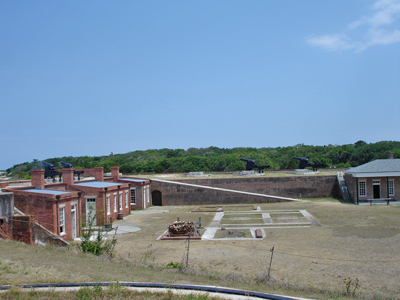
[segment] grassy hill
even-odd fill
[[[72,157],[60,157],[44,159],[49,163],[54,164],[57,169],[62,169],[61,161],[70,163],[77,169],[83,168],[104,167],[105,172],[109,172],[111,166],[119,166],[121,172],[125,174],[156,173],[172,173],[201,171],[206,172],[237,171],[245,169],[245,163],[239,158],[254,159],[258,165],[268,165],[270,169],[294,169],[298,167],[298,161],[292,158],[293,156],[309,158],[310,162],[319,164],[326,167],[354,167],[372,160],[386,158],[389,151],[394,153],[394,158],[400,158],[400,141],[385,141],[369,144],[363,141],[359,141],[353,144],[316,146],[300,144],[288,147],[264,148],[220,148],[216,147],[179,149],[155,149],[140,151],[134,151],[122,154],[115,154],[93,157],[88,156]],[[28,179],[31,168],[43,168],[43,164],[39,162],[24,162],[6,170],[13,178]]]

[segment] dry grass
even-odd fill
[[[170,290],[162,292],[149,292],[151,291],[141,292],[135,291],[131,289],[122,287],[118,283],[108,288],[100,287],[102,286],[86,287],[82,287],[76,290],[67,291],[45,290],[46,291],[33,289],[29,291],[24,291],[18,288],[14,288],[1,294],[1,299],[17,299],[21,300],[40,299],[56,299],[61,300],[65,299],[78,300],[100,300],[111,299],[116,300],[125,299],[148,300],[154,299],[157,300],[170,300],[174,299],[181,300],[222,300],[222,298],[216,297],[211,297],[206,294],[199,294],[195,293],[189,294],[184,294],[174,293]]]
[[[272,267],[272,275],[275,279],[297,285],[334,290],[344,289],[343,279],[348,277],[360,279],[360,290],[369,293],[384,293],[395,295],[400,293],[400,257],[400,207],[380,205],[370,206],[359,206],[328,202],[315,203],[311,202],[301,203],[283,203],[259,204],[262,210],[296,210],[305,209],[321,223],[322,227],[313,226],[305,228],[286,228],[266,229],[267,236],[264,240],[244,241],[192,241],[190,248],[190,263],[192,267],[211,272],[218,272],[224,274],[237,273],[249,277],[266,270],[270,256],[269,248],[276,247]],[[146,261],[162,266],[169,262],[180,262],[185,249],[185,242],[153,241],[158,234],[152,233],[157,229],[152,225],[145,225],[143,231],[120,237],[117,249],[121,256],[132,261],[140,259],[150,243],[150,254]],[[187,219],[185,213],[193,207],[170,207],[170,215]],[[211,221],[215,213],[207,213],[195,212],[194,221],[201,215],[205,226],[209,224],[206,220]],[[139,223],[150,216],[131,216]],[[128,249],[135,245],[135,255]],[[239,211],[244,211],[244,207],[238,207]],[[291,215],[282,213],[280,217]],[[289,218],[281,222],[290,222]],[[300,217],[300,214],[292,214]]]
[[[227,212],[244,211],[253,211],[253,205],[239,205],[235,206],[231,205],[226,205],[224,211]]]
[[[155,241],[179,215],[180,220],[195,221],[201,216],[203,225],[207,227],[216,213],[189,212],[195,206],[177,207],[163,207],[159,209],[169,209],[170,213],[149,215],[132,215],[114,224],[132,224],[142,227],[142,231],[119,235],[116,249],[120,258],[118,263],[79,253],[73,248],[68,251],[49,247],[29,246],[18,243],[0,241],[0,284],[41,283],[45,282],[126,281],[219,285],[273,293],[302,296],[317,299],[343,298],[345,287],[344,278],[360,279],[360,286],[357,291],[361,298],[369,299],[375,295],[380,295],[374,299],[400,299],[400,207],[382,205],[366,206],[347,205],[335,203],[290,203],[260,204],[262,210],[293,210],[306,209],[323,227],[265,229],[267,236],[264,240],[200,241],[191,241],[189,260],[190,268],[184,272],[166,269],[165,265],[171,262],[180,263],[185,252],[186,241]],[[275,248],[270,281],[265,280],[265,273],[269,263],[272,246]],[[154,215],[163,219],[153,219]],[[152,223],[145,223],[150,220],[156,221]]]
[[[215,234],[214,238],[252,238],[252,235],[250,229],[231,229],[227,228],[226,230],[217,230],[216,234]]]

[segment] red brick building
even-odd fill
[[[44,178],[44,169],[31,170],[32,186],[27,188],[16,188],[2,189],[14,193],[14,206],[26,214],[31,215],[36,221],[49,230],[66,240],[76,237],[80,234],[80,219],[81,213],[80,206],[81,198],[80,200],[81,193],[77,191],[69,191],[49,188],[45,187]]]
[[[393,159],[393,153],[389,153],[388,159],[378,159],[345,171],[345,181],[350,197],[353,202],[358,204],[364,202],[386,200],[396,201],[400,200],[400,159]]]
[[[52,232],[67,240],[80,236],[80,224],[85,224],[94,216],[94,225],[103,225],[111,222],[125,215],[130,214],[132,201],[136,200],[135,208],[145,208],[150,206],[149,187],[150,181],[125,178],[119,179],[119,167],[112,167],[112,177],[104,179],[102,166],[89,170],[96,180],[74,182],[74,170],[70,168],[61,169],[63,183],[46,184],[44,178],[44,169],[31,170],[31,187],[3,188],[3,191],[14,192],[14,205],[23,212],[32,216],[38,222]]]

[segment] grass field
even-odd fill
[[[186,241],[155,241],[179,215],[180,220],[195,221],[201,216],[203,226],[207,227],[215,216],[214,212],[201,212],[189,213],[195,206],[168,207],[150,208],[170,210],[167,214],[133,214],[118,222],[113,225],[131,224],[143,228],[137,232],[118,235],[117,249],[118,259],[113,261],[79,253],[74,247],[60,250],[53,247],[29,246],[14,242],[0,241],[0,284],[39,283],[50,282],[111,281],[127,281],[219,285],[265,292],[307,297],[315,299],[347,299],[343,294],[346,290],[346,280],[351,279],[350,292],[354,289],[355,278],[360,281],[355,293],[362,299],[400,299],[400,206],[372,205],[358,206],[326,201],[319,202],[294,202],[263,204],[258,204],[262,210],[306,210],[323,225],[304,228],[275,228],[265,229],[267,237],[262,240],[232,240],[190,241],[189,268],[183,271],[165,268],[168,263],[181,263],[186,250]],[[274,250],[270,281],[266,281],[266,274],[270,259],[272,246]]]

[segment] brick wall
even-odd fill
[[[12,220],[12,239],[16,241],[20,241],[25,243],[28,244],[33,244],[35,239],[34,236],[34,232],[33,223],[30,216],[14,216]]]
[[[286,177],[255,177],[248,178],[244,177],[225,179],[196,179],[178,180],[181,182],[242,191],[293,198],[300,198],[339,197],[340,193],[339,187],[336,176],[288,176]],[[168,205],[217,204],[240,203],[251,203],[272,202],[281,201],[274,198],[268,198],[256,196],[239,194],[228,192],[212,190],[157,181],[152,181],[151,186],[151,191],[159,190],[162,194],[162,205]]]
[[[356,203],[357,201],[357,178],[353,177],[352,174],[348,173],[346,173],[344,174],[345,182],[349,193],[350,199],[351,197],[352,202]]]
[[[77,204],[77,210],[78,208],[79,199],[76,193],[72,195],[64,196],[57,200],[54,195],[31,192],[27,192],[23,190],[19,190],[13,189],[14,197],[14,205],[25,214],[30,215],[34,218],[34,220],[50,231],[58,235],[67,240],[72,238],[71,209],[71,204]],[[59,220],[60,222],[59,210],[60,206],[65,206],[65,235],[60,235],[59,228]],[[79,210],[76,213],[76,221],[77,235],[79,235]]]
[[[96,206],[97,224],[110,223],[118,218],[118,213],[125,215],[130,214],[129,197],[130,197],[128,184],[121,183],[119,190],[117,185],[107,188],[107,191],[103,188],[83,186],[77,185],[67,186],[68,190],[78,191],[82,192],[81,211],[83,215],[82,217],[82,221],[86,222],[86,198],[96,198]],[[107,210],[106,195],[110,195],[110,214],[107,214]],[[122,202],[123,200],[122,210],[119,209],[119,193],[122,192]],[[128,208],[126,208],[125,201],[125,191],[128,191]],[[113,198],[115,193],[117,197],[116,202],[116,210],[115,212]]]
[[[146,180],[143,182],[136,182],[128,180],[120,179],[117,181],[123,183],[128,183],[130,186],[130,188],[135,188],[136,192],[136,203],[135,205],[131,205],[131,210],[138,209],[142,209],[147,208],[152,205],[151,204],[151,197],[150,180]],[[146,202],[145,204],[143,197],[144,193],[143,191],[145,187],[146,189],[146,194],[148,190],[149,192],[149,197],[146,196]],[[130,198],[130,194],[129,192],[129,196]]]

